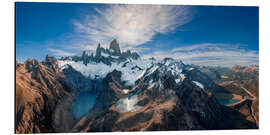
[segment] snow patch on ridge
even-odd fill
[[[191,81],[201,88],[204,89],[204,85],[199,82],[195,81]]]
[[[120,58],[118,57],[120,56],[115,56],[108,54],[104,52],[101,52],[101,56],[106,57],[104,58],[109,58],[110,57],[116,59]],[[113,51],[114,51],[114,50],[113,49]]]
[[[141,107],[137,105],[136,105],[138,101],[138,96],[136,95],[132,95],[134,96],[119,99],[116,104],[116,106],[120,111],[121,112],[133,112],[139,110]]]
[[[143,70],[143,71],[137,78],[137,80],[141,78],[142,78],[146,71],[147,70]]]
[[[148,76],[157,70],[159,67],[155,65],[154,65],[148,69],[148,71],[145,76]]]
[[[146,89],[152,89],[156,84],[157,83],[153,83]]]
[[[183,81],[186,77],[184,74],[180,73],[181,80]]]
[[[102,51],[101,52],[101,56],[106,57],[106,58],[110,56],[109,54],[105,53]]]
[[[123,91],[126,95],[127,94],[129,93],[129,89],[123,89]]]
[[[182,80],[178,78],[179,79],[175,79],[175,82],[178,83]]]

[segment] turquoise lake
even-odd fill
[[[75,101],[74,105],[72,109],[72,114],[75,119],[77,119],[88,113],[89,110],[92,109],[96,102],[96,95],[92,93],[88,92],[84,92],[80,93],[80,94]]]
[[[228,99],[221,99],[219,100],[220,104],[225,105],[227,105],[239,102],[241,100]]]

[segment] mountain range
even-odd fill
[[[15,127],[16,133],[40,133],[63,132],[100,132],[123,131],[163,131],[186,130],[207,130],[230,129],[259,129],[258,103],[259,101],[258,86],[258,66],[247,66],[249,67],[235,66],[233,68],[213,67],[207,67],[184,64],[181,60],[176,60],[172,58],[165,58],[161,61],[154,58],[146,59],[141,58],[137,53],[130,50],[125,51],[121,51],[119,43],[114,39],[110,44],[109,48],[104,48],[98,45],[95,54],[84,51],[81,56],[70,56],[57,59],[52,56],[46,56],[45,60],[41,61],[28,59],[22,64],[16,63],[16,118]]]

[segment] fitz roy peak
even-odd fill
[[[86,65],[90,62],[97,62],[97,63],[101,62],[107,65],[111,65],[113,61],[114,62],[117,62],[124,61],[128,59],[138,60],[140,57],[136,52],[132,52],[129,50],[128,50],[125,52],[121,52],[119,45],[116,40],[113,40],[110,44],[110,45],[109,49],[102,48],[100,44],[98,44],[95,55],[92,52],[89,56],[89,54],[87,51],[83,51],[83,52],[82,56],[78,56],[66,57],[62,58],[62,60],[70,59],[70,58],[74,61],[81,61]]]
[[[111,43],[109,49],[110,49],[117,54],[121,54],[121,51],[119,45],[116,40],[115,38]]]

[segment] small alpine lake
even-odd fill
[[[240,101],[241,100],[229,99],[219,99],[219,103],[223,105],[228,105],[236,103]]]
[[[88,113],[90,109],[92,109],[96,102],[96,95],[92,93],[88,92],[82,92],[77,98],[74,103],[72,110],[72,116],[76,119],[77,119]]]

